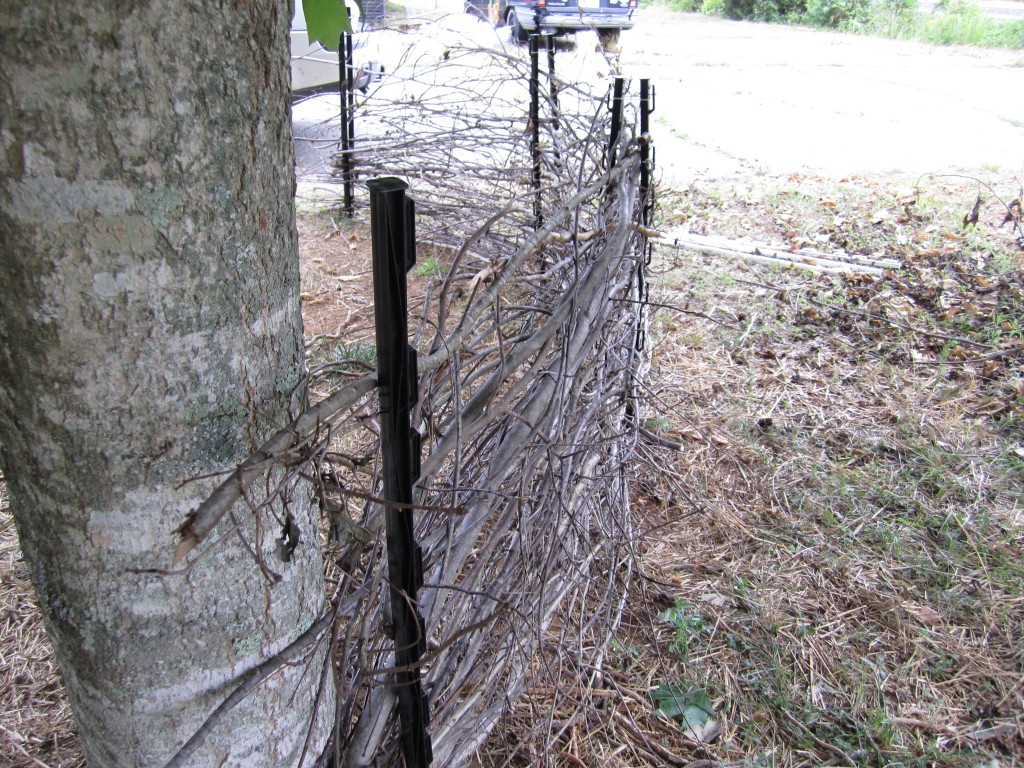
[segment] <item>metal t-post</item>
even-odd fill
[[[645,229],[651,226],[654,204],[654,192],[651,182],[653,167],[653,150],[651,142],[649,119],[653,110],[654,92],[648,79],[640,79],[640,151],[641,155],[640,178],[641,222]],[[646,267],[650,264],[653,253],[653,243],[645,231],[643,237],[643,249],[642,258],[637,262],[636,272],[638,304],[638,320],[634,345],[637,352],[642,352],[646,342],[645,327],[642,316],[649,297],[646,276]]]
[[[611,109],[611,120],[608,150],[608,167],[614,166],[615,156],[615,150],[621,128],[623,105],[624,77],[616,76],[614,82]]]
[[[529,35],[530,73],[530,81],[529,85],[531,101],[530,106],[531,142],[532,162],[532,182],[535,194],[534,205],[534,216],[535,226],[539,229],[543,222],[542,218],[541,181],[540,125],[539,108],[539,35],[534,33]]]
[[[341,118],[340,135],[341,167],[343,186],[343,206],[345,212],[350,218],[353,214],[353,164],[352,151],[355,127],[354,116],[355,105],[354,90],[353,44],[351,32],[342,31],[340,38],[339,50]]]
[[[545,36],[547,52],[549,85],[553,111],[553,117],[552,126],[556,130],[560,129],[559,117],[558,94],[558,88],[555,79],[555,36],[551,34]]]
[[[650,115],[654,110],[654,90],[650,83],[649,79],[640,79],[640,144],[641,154],[640,177],[640,195],[642,203],[642,225],[650,227],[653,210],[653,192],[651,186],[651,173],[653,169],[650,130]]]
[[[406,768],[426,768],[433,758],[429,731],[429,704],[422,688],[419,662],[426,650],[425,626],[418,610],[417,594],[423,582],[422,550],[414,539],[413,486],[420,473],[420,434],[410,424],[410,411],[418,399],[416,352],[408,343],[407,274],[415,262],[415,227],[413,202],[405,194],[408,185],[396,177],[369,180],[375,313],[383,483],[382,496],[385,506],[390,602],[395,652],[395,685],[398,702],[401,742]]]

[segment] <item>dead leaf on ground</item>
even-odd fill
[[[908,604],[904,606],[908,612],[924,624],[928,626],[933,626],[943,623],[943,616],[927,605],[922,605]]]

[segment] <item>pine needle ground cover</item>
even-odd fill
[[[557,685],[531,690],[496,727],[476,759],[482,765],[1012,766],[1024,760],[1024,501],[1024,329],[1019,184],[994,174],[982,184],[964,178],[889,179],[754,176],[662,192],[653,274],[652,369],[643,417],[646,441],[633,472],[638,570],[621,628],[600,669],[566,668]],[[0,765],[79,766],[73,725],[33,603],[26,565],[20,561],[5,493],[0,489],[0,656]],[[366,355],[357,338],[364,319],[365,233],[321,212],[303,212],[301,221],[310,339],[345,333],[337,361],[360,368]],[[675,248],[671,232],[681,231],[898,259],[902,266],[875,277],[835,276]]]
[[[661,196],[661,228],[669,234],[657,247],[652,381],[645,426],[651,451],[646,466],[636,467],[642,574],[627,620],[605,667],[564,680],[564,691],[537,691],[506,724],[483,765],[636,766],[1012,766],[1024,760],[1024,376],[1024,291],[1018,180],[949,177],[895,180],[860,177],[838,180],[796,175],[778,178],[757,176],[693,187]],[[673,246],[673,230],[752,240],[794,250],[809,247],[898,260],[902,266],[873,277],[828,275],[794,267],[709,256]]]

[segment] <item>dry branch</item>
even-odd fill
[[[898,269],[900,265],[899,261],[838,252],[826,253],[812,249],[802,249],[791,251],[757,242],[691,234],[680,234],[675,239],[675,243],[685,248],[730,257],[765,263],[770,263],[833,274],[856,273],[880,275],[887,269]]]
[[[376,386],[376,374],[361,378],[304,412],[290,424],[276,433],[256,452],[236,468],[188,518],[178,530],[182,537],[171,560],[174,567],[196,546],[204,541],[217,524],[243,496],[246,490],[272,466],[294,466],[297,458],[289,455],[310,436],[318,433],[321,425],[328,423],[340,411],[350,408]]]

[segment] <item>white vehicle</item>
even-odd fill
[[[310,44],[301,0],[297,0],[291,27],[291,64],[293,92],[311,93],[318,91],[339,91],[341,77],[338,52],[325,49],[318,43]],[[354,87],[365,91],[370,83],[377,81],[383,76],[383,66],[373,61],[357,66],[354,75]],[[360,28],[360,13],[357,5],[348,7],[353,30]],[[361,48],[363,40],[353,40],[353,48]],[[357,37],[363,37],[366,33],[360,33]]]
[[[634,25],[638,0],[465,0],[465,11],[500,26],[507,23],[514,40],[521,43],[526,42],[529,34],[535,32],[544,35],[565,35],[588,29],[595,29],[603,44],[616,44],[621,30],[631,29]]]

